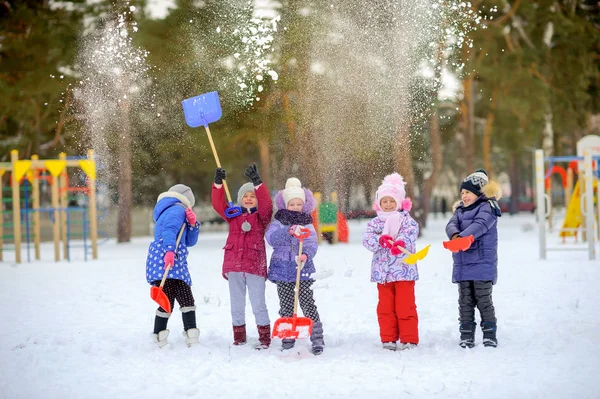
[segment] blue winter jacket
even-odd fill
[[[495,199],[486,197],[482,195],[472,204],[467,207],[460,203],[446,227],[446,233],[449,239],[456,233],[461,237],[473,235],[475,240],[468,250],[453,253],[453,283],[470,280],[479,281],[491,281],[495,285],[497,280],[498,246],[497,218],[502,215]]]
[[[174,197],[169,197],[167,192],[167,195],[163,194],[155,206],[153,218],[156,223],[154,233],[154,239],[149,246],[146,264],[146,276],[147,282],[151,284],[156,281],[162,279],[164,270],[164,262],[163,258],[167,251],[175,251],[175,260],[174,265],[170,270],[167,278],[178,279],[183,281],[191,286],[192,282],[187,263],[188,247],[193,246],[197,243],[200,227],[198,221],[194,227],[186,222],[185,207],[180,200]],[[184,222],[186,225],[176,252],[175,247],[178,234]]]

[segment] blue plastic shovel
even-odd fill
[[[209,140],[218,169],[222,167],[209,129],[208,124],[217,121],[221,118],[222,114],[218,92],[214,91],[183,100],[182,103],[186,124],[190,127],[195,128],[195,127],[204,126],[206,132]],[[240,215],[242,212],[241,206],[234,206],[231,197],[226,181],[222,180],[227,197],[229,207],[225,211],[225,215],[230,218]]]

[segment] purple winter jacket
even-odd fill
[[[301,280],[313,280],[312,275],[316,271],[313,259],[317,253],[318,243],[316,232],[312,223],[311,213],[315,206],[316,202],[312,193],[309,189],[304,189],[306,200],[301,212],[290,211],[286,209],[281,191],[276,195],[275,202],[278,209],[273,220],[267,229],[265,236],[268,244],[274,247],[268,271],[268,279],[273,282],[296,282],[297,264],[296,258],[299,252],[299,240],[287,233],[291,225],[300,225],[310,230],[310,236],[304,239],[302,253],[307,254],[307,261],[301,271]]]
[[[493,198],[488,198],[483,195],[467,208],[460,203],[446,227],[446,233],[449,239],[456,233],[461,237],[473,235],[475,240],[468,250],[453,253],[453,272],[452,279],[453,283],[470,280],[479,281],[491,281],[495,285],[497,281],[497,267],[498,259],[497,255],[498,243],[497,219],[501,214],[497,201]]]

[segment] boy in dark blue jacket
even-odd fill
[[[192,209],[196,200],[190,188],[182,184],[178,184],[158,196],[153,217],[155,223],[154,238],[149,247],[146,263],[146,278],[148,283],[159,287],[166,265],[172,265],[164,285],[163,289],[173,309],[175,299],[179,303],[183,321],[184,333],[188,346],[198,343],[199,331],[196,327],[195,304],[191,288],[192,282],[187,263],[188,247],[194,246],[197,242],[200,227],[195,214]],[[166,346],[169,333],[167,325],[171,313],[167,313],[165,309],[159,307],[156,312],[153,338],[159,347]],[[185,224],[179,244],[175,249],[178,235],[184,224]]]
[[[480,315],[484,346],[493,347],[497,346],[495,309],[492,300],[492,287],[497,281],[498,242],[497,219],[501,214],[497,200],[502,195],[498,183],[488,181],[486,170],[480,169],[463,180],[460,187],[462,200],[455,210],[453,215],[446,227],[446,234],[451,240],[461,237],[474,236],[474,241],[467,250],[453,253],[453,283],[458,283],[459,293],[459,316],[461,337],[460,346],[464,348],[474,348],[474,337],[476,326],[474,308],[478,307]]]

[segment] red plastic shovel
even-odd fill
[[[166,267],[161,283],[159,287],[154,286],[150,288],[150,295],[152,299],[168,313],[171,313],[171,305],[169,300],[163,290],[164,285],[168,274],[170,270],[173,265],[171,264]],[[177,237],[175,249],[177,251],[179,243],[186,225],[186,223],[184,222]]]
[[[282,317],[276,320],[273,327],[273,331],[272,335],[274,338],[289,339],[308,338],[312,334],[313,322],[309,317],[297,317],[298,297],[299,293],[300,273],[302,266],[300,259],[302,252],[303,243],[304,239],[310,236],[310,231],[308,228],[300,227],[294,232],[294,236],[299,239],[299,249],[296,280],[295,291],[293,317]]]
[[[471,235],[466,237],[459,237],[455,239],[443,242],[443,247],[453,252],[465,251],[470,248],[471,245],[474,241],[474,237],[475,236]]]

